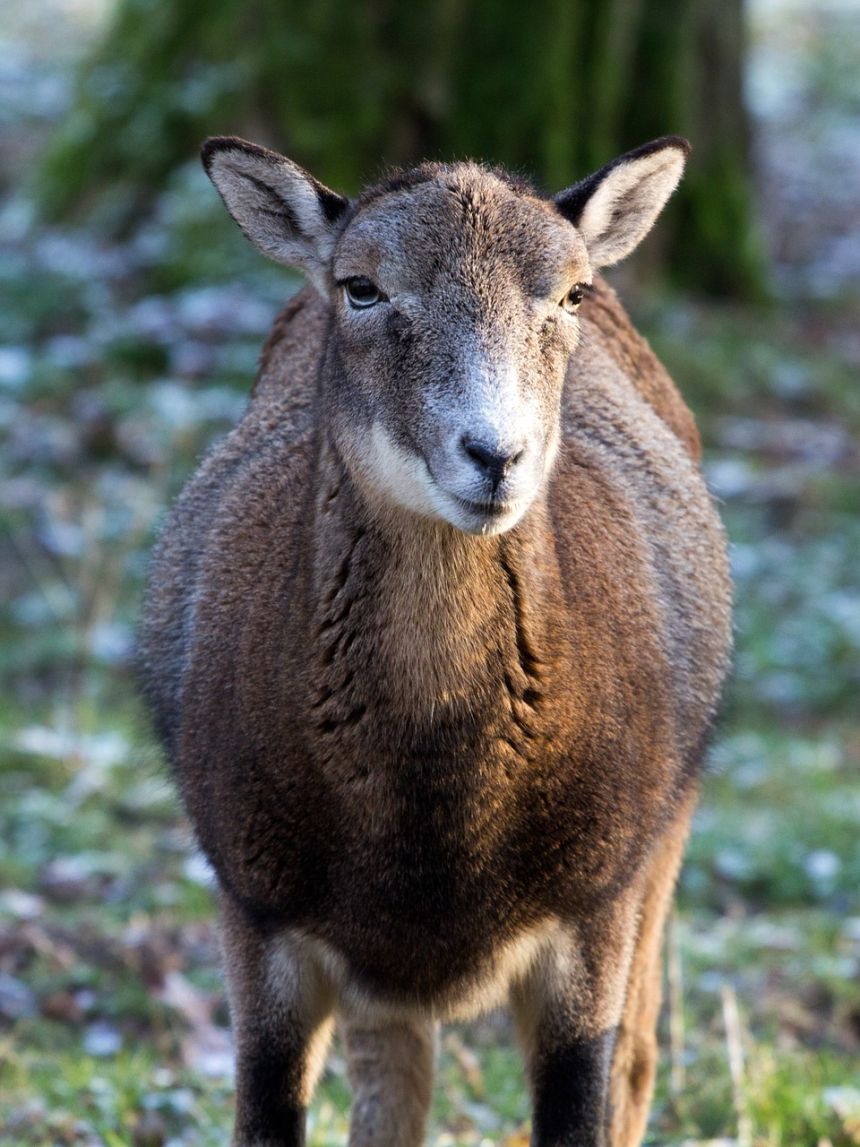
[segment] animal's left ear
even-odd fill
[[[667,136],[653,141],[617,158],[598,171],[561,192],[553,200],[561,214],[575,225],[586,245],[591,263],[594,268],[615,264],[633,251],[650,230],[681,178],[690,149],[689,141],[679,136]]]

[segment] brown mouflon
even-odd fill
[[[311,282],[282,312],[268,341],[246,416],[185,486],[154,555],[140,639],[141,678],[187,808],[220,887],[225,959],[237,1050],[236,1147],[297,1147],[336,1015],[341,1023],[354,1095],[350,1147],[417,1147],[425,1138],[437,1022],[508,1002],[521,1040],[532,1095],[534,1147],[633,1147],[642,1141],[654,1076],[661,934],[687,834],[701,760],[730,654],[730,594],[724,535],[699,468],[699,439],[689,409],[597,270],[626,256],[647,233],[682,175],[688,144],[668,136],[625,155],[551,199],[506,172],[469,163],[429,164],[393,175],[349,201],[283,157],[233,137],[206,143],[204,165],[240,228],[269,257],[304,269]]]

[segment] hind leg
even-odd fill
[[[656,1029],[661,1000],[661,950],[664,928],[688,833],[695,800],[693,792],[672,825],[656,845],[645,875],[636,946],[631,966],[624,1008],[613,1059],[610,1089],[612,1147],[640,1147],[644,1134],[653,1090],[658,1055]]]
[[[397,1019],[362,1016],[347,1016],[342,1026],[347,1057],[349,1078],[353,1091],[349,1147],[420,1147],[424,1141],[427,1119],[432,1093],[435,1051],[435,1033],[432,1021],[421,1019]]]

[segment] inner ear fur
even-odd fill
[[[279,262],[304,269],[320,288],[325,286],[326,270],[335,240],[349,208],[349,201],[324,185],[299,166],[280,154],[236,137],[213,137],[204,143],[201,153],[204,168],[221,196],[229,212],[249,240],[265,254]]]
[[[591,263],[595,268],[615,264],[634,250],[650,230],[681,178],[691,147],[685,138],[673,135],[659,138],[615,159],[599,170],[556,195],[554,201],[557,210],[577,228],[587,247]]]

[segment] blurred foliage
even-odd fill
[[[332,1],[269,0],[252,6],[237,0],[213,0],[205,6],[158,0],[121,0],[103,41],[81,69],[74,107],[49,148],[35,186],[46,215],[55,218],[100,198],[103,224],[122,229],[135,221],[174,167],[188,158],[207,134],[243,133],[282,150],[339,189],[355,192],[384,163],[406,164],[425,158],[476,157],[534,174],[553,191],[559,189],[623,151],[662,134],[681,133],[694,140],[694,155],[676,207],[663,227],[660,254],[679,282],[715,294],[754,297],[762,292],[762,261],[751,228],[746,116],[740,92],[744,31],[741,0],[715,6],[704,0],[577,0],[545,0],[525,13],[519,0],[438,0],[421,6],[374,0],[345,5]]]

